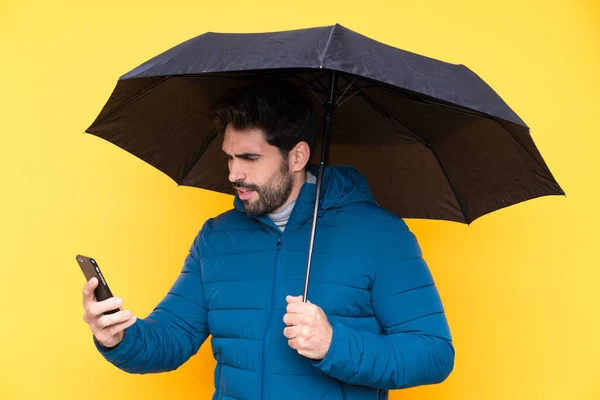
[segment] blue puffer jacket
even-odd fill
[[[234,209],[206,222],[193,243],[180,275],[170,291],[150,315],[128,328],[121,343],[109,350],[95,344],[105,358],[121,369],[133,373],[152,373],[176,369],[197,352],[209,335],[216,363],[213,399],[272,400],[286,399],[371,400],[388,398],[388,390],[442,382],[450,374],[454,363],[454,348],[441,301],[416,239],[401,219],[378,207],[363,176],[351,167],[327,168],[324,175],[322,208],[319,216],[308,299],[324,310],[333,328],[332,344],[323,360],[310,360],[289,347],[284,333],[285,295],[301,295],[303,290],[315,188],[313,184],[305,183],[283,234],[267,217],[254,219],[244,214],[236,196]]]

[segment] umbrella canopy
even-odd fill
[[[324,120],[325,105],[330,95],[336,106],[330,135],[328,165],[354,165],[368,178],[375,197],[382,206],[405,218],[440,219],[468,223],[489,212],[540,196],[564,194],[537,149],[525,124],[487,84],[465,66],[450,64],[388,46],[338,25],[289,31],[247,34],[206,33],[180,44],[149,60],[120,78],[108,101],[87,132],[108,140],[157,168],[181,185],[192,186],[234,195],[221,156],[220,142],[207,123],[212,103],[229,89],[251,83],[260,77],[278,77],[310,90],[319,122]],[[318,164],[322,143],[319,139],[313,161]],[[336,83],[331,94],[331,71],[337,71]]]
[[[106,105],[87,131],[111,142],[159,169],[179,184],[234,194],[221,154],[221,143],[209,122],[213,103],[230,89],[250,84],[259,79],[275,78],[296,84],[310,92],[323,133],[311,160],[316,163],[321,153],[303,297],[306,303],[315,237],[324,164],[355,166],[367,177],[374,196],[382,206],[405,218],[441,219],[468,223],[489,212],[540,196],[565,194],[552,175],[530,136],[528,127],[489,86],[468,68],[439,61],[385,45],[343,27],[336,25],[290,31],[248,34],[228,34],[208,33],[189,40],[151,59],[120,78]]]

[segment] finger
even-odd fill
[[[85,307],[92,302],[96,300],[95,298],[94,291],[98,284],[98,279],[94,277],[87,281],[83,288],[82,292],[83,296],[83,303],[84,307]]]
[[[299,355],[304,356],[304,357],[314,359],[313,354],[311,351],[307,350],[300,349],[297,351]]]
[[[95,323],[96,327],[101,330],[114,325],[124,322],[128,320],[133,316],[130,310],[123,310],[113,314],[109,314],[101,316]]]
[[[289,326],[291,327],[286,327],[283,332],[285,337],[287,337],[289,339],[293,339],[299,335],[301,331],[302,327],[300,326]]]
[[[296,314],[288,313],[284,315],[283,319],[284,323],[288,326],[293,326],[298,325],[302,323],[303,316],[300,314]]]
[[[307,346],[307,342],[305,338],[301,337],[296,337],[296,338],[288,340],[288,344],[292,349],[299,350],[308,350]]]
[[[108,311],[117,309],[121,306],[123,302],[121,298],[114,297],[98,302],[94,302],[89,305],[88,309],[91,315],[95,317],[100,315]]]
[[[315,306],[307,303],[297,302],[293,302],[295,303],[289,303],[286,307],[286,312],[291,313],[296,313],[305,314],[311,312],[311,308]]]
[[[296,339],[289,339],[288,342],[289,347],[295,350],[297,350],[299,349],[298,344]]]
[[[117,334],[121,331],[129,327],[135,323],[137,319],[137,317],[132,315],[128,319],[124,321],[107,328],[106,327],[107,331],[106,333],[111,336],[113,336]]]
[[[95,334],[96,338],[100,341],[105,341],[103,342],[109,341],[109,339],[131,326],[136,322],[137,318],[136,316],[131,316],[128,320],[111,326],[102,330]]]

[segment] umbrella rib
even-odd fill
[[[315,78],[311,81],[307,81],[296,74],[291,77],[297,79],[300,81],[312,92],[322,106],[324,104],[325,100],[322,100],[314,90],[310,84],[312,82],[316,80],[318,78]]]
[[[298,75],[298,73],[292,76],[304,82],[309,85],[321,79],[324,76],[316,77],[313,70],[310,70],[312,78],[311,80],[306,80]],[[299,73],[306,72],[302,70],[301,70]],[[326,90],[327,89],[323,88],[322,89],[326,92]]]
[[[430,150],[435,158],[452,192],[462,214],[465,220],[468,221],[468,217],[453,185],[449,178],[443,165],[432,145],[414,133],[390,115],[385,109],[380,106],[367,95],[361,91],[360,96],[370,105],[386,119],[390,121],[397,126],[401,128],[415,138]]]
[[[324,91],[322,92],[326,94],[330,91],[324,86],[320,80],[324,77],[323,76],[319,77],[316,77],[313,72],[311,75],[313,76],[314,80],[319,87]]]
[[[414,102],[449,110],[473,116],[485,118],[496,118],[489,114],[476,110],[462,106],[456,105],[448,101],[440,99],[435,99],[430,100],[427,98],[418,96],[426,96],[425,94],[417,92],[411,91],[409,89],[399,88],[400,90],[391,88],[386,85],[378,85],[377,87],[387,92]],[[415,95],[411,95],[410,92],[415,93]]]
[[[157,82],[147,88],[141,92],[131,99],[124,103],[116,109],[112,111],[108,114],[101,120],[94,123],[95,124],[99,124],[101,123],[114,114],[122,110],[141,98],[169,79],[170,76],[165,76]]]
[[[335,105],[338,107],[342,106],[346,101],[347,101],[356,95],[361,93],[364,89],[365,88],[360,88],[360,89],[356,91],[351,94],[345,99],[338,104]]]
[[[520,148],[543,170],[549,175],[551,179],[555,181],[558,186],[559,190],[564,194],[564,190],[558,184],[554,178],[554,177],[548,166],[542,161],[541,161],[536,157],[526,148],[522,145],[520,141],[516,139],[516,138],[510,129],[502,124],[502,122],[495,119],[491,119],[497,123],[508,133],[510,137],[516,144]]]
[[[320,103],[322,106],[324,103],[324,101],[320,99],[316,92],[307,84],[306,85],[311,92],[311,93],[315,94],[314,95]]]
[[[211,142],[218,136],[217,132],[214,132],[209,135],[208,136],[200,147],[198,152],[195,157],[194,160],[191,164],[191,166],[188,170],[177,183],[178,186],[182,185],[181,184],[193,169],[194,167],[198,162],[198,161],[206,151]]]
[[[547,165],[540,163],[541,162],[515,138],[511,130],[503,124],[508,123],[515,123],[499,117],[468,108],[462,107],[449,103],[441,103],[408,95],[401,91],[394,90],[383,86],[377,86],[387,92],[392,94],[401,96],[407,100],[431,106],[458,112],[468,115],[490,120],[500,125],[518,145],[524,151],[546,172],[552,175]],[[529,130],[528,127],[516,124],[523,127]]]
[[[469,219],[463,206],[452,183],[449,178],[447,173],[436,152],[431,145],[429,148],[430,149],[438,164],[442,171],[442,172],[452,191],[455,199],[466,222],[469,223]]]
[[[419,136],[414,133],[394,118],[382,107],[378,104],[372,99],[363,91],[359,93],[360,97],[361,97],[373,108],[382,115],[382,116],[401,128],[410,135],[422,144],[431,149],[431,145]]]
[[[338,104],[346,93],[354,83],[358,77],[359,76],[355,76],[354,78],[339,97],[337,103],[336,101],[336,106],[338,106]],[[348,97],[348,99],[352,97],[354,95],[359,92],[357,92],[352,95]],[[359,90],[359,91],[360,92],[362,89]],[[346,100],[343,101],[346,101],[347,99]],[[340,103],[339,105],[341,105]],[[343,105],[343,102],[342,103]]]
[[[324,61],[332,41],[332,38],[337,26],[335,25],[334,25],[331,30],[329,34],[329,36],[323,52],[321,57],[320,64],[320,68],[323,68]]]
[[[308,82],[305,82],[305,81],[301,79],[304,83],[307,88],[312,92],[322,106],[325,102],[325,100],[322,100],[318,95],[313,89]],[[300,79],[299,77],[298,79]]]

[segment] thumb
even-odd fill
[[[301,302],[303,297],[304,296],[293,296],[289,295],[287,296],[286,297],[286,301],[289,303],[297,302]]]

